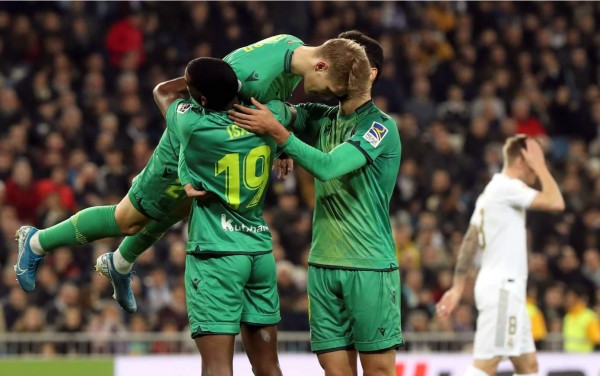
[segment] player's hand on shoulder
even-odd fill
[[[255,99],[251,97],[251,102],[257,108],[255,109],[236,104],[234,106],[235,110],[229,110],[228,113],[229,118],[235,122],[235,124],[253,133],[260,134],[268,134],[279,125],[279,123],[269,109],[269,108],[259,102]]]

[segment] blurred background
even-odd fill
[[[125,314],[114,302],[109,280],[92,272],[97,255],[115,250],[119,240],[100,241],[86,247],[56,249],[39,270],[36,293],[26,295],[17,285],[13,268],[17,255],[14,233],[24,223],[46,228],[89,206],[115,204],[126,194],[132,178],[145,166],[163,130],[164,121],[152,100],[152,88],[161,81],[180,76],[188,60],[200,56],[224,57],[230,51],[278,33],[294,34],[313,46],[350,29],[357,29],[378,40],[385,50],[386,63],[372,93],[378,106],[396,119],[402,140],[402,164],[390,210],[401,271],[403,328],[408,344],[404,351],[469,351],[476,317],[471,287],[451,319],[440,321],[434,314],[434,304],[451,284],[455,259],[478,194],[502,165],[501,144],[506,137],[522,132],[540,139],[565,197],[568,210],[558,215],[532,213],[528,216],[530,285],[528,294],[536,341],[541,350],[561,351],[564,319],[571,306],[565,298],[565,285],[583,285],[585,304],[600,314],[600,29],[600,3],[570,2],[157,2],[1,2],[0,15],[0,356],[20,354],[159,354],[197,351],[189,338],[183,281],[186,224],[177,225],[135,263],[134,289],[138,302],[138,314]],[[282,313],[280,347],[287,351],[308,351],[306,276],[313,202],[313,178],[301,169],[285,181],[271,181],[265,214],[272,230]],[[309,101],[300,87],[291,102]]]

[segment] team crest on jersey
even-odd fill
[[[377,122],[373,122],[373,123],[369,130],[364,134],[363,138],[366,140],[375,148],[377,147],[388,133],[388,129],[382,124]]]
[[[177,106],[177,112],[183,114],[187,112],[193,105],[190,103],[182,103]]]

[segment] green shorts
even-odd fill
[[[279,298],[277,291],[277,278],[275,262],[273,255],[270,251],[268,254],[211,256],[199,254],[188,254],[186,259],[185,274],[185,282],[189,322],[192,338],[205,334],[238,334],[240,330],[240,323],[261,326],[277,325],[280,321]]]
[[[308,277],[309,317],[311,333],[311,351],[319,353],[352,348],[360,352],[374,352],[399,347],[405,343],[401,332],[400,311],[400,280],[398,271],[371,271],[332,269],[313,266],[309,266]]]
[[[176,208],[188,199],[184,189],[178,178],[166,177],[154,173],[147,169],[145,169],[133,179],[131,187],[128,193],[128,197],[133,205],[139,212],[152,219],[156,220],[160,220],[171,213]]]

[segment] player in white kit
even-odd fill
[[[516,375],[536,375],[538,368],[530,321],[526,308],[526,287],[528,274],[525,217],[526,210],[564,211],[564,201],[559,188],[546,165],[542,149],[536,141],[523,135],[508,138],[504,146],[504,166],[501,173],[495,174],[479,197],[459,253],[452,288],[446,292],[437,305],[437,312],[442,317],[448,317],[460,301],[469,269],[478,250],[482,250],[481,267],[475,285],[475,302],[479,313],[474,344],[474,363],[466,372],[466,376],[493,376],[500,361],[507,356],[513,364]],[[542,190],[538,191],[529,186],[535,183],[537,177],[540,181]]]

